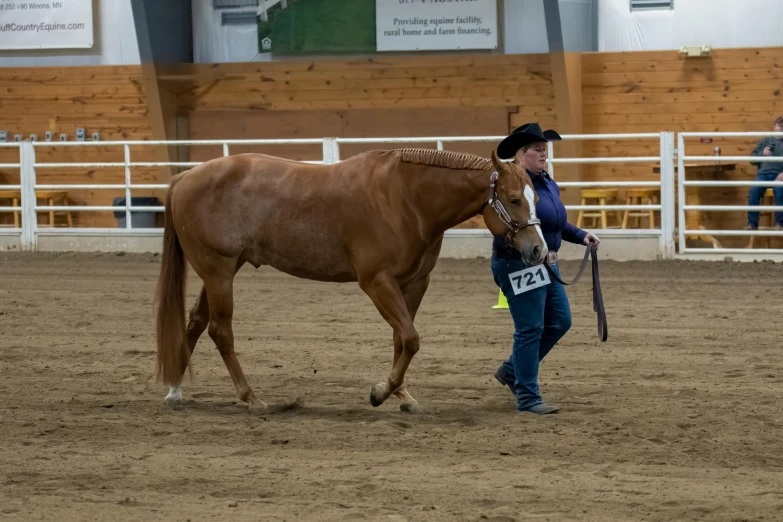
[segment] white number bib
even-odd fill
[[[551,282],[547,271],[543,264],[509,274],[509,276],[514,294],[518,295],[526,292],[546,285]]]

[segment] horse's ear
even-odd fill
[[[491,159],[493,163],[495,169],[500,175],[507,170],[507,166],[501,161],[497,154],[496,150],[493,149],[491,155]]]

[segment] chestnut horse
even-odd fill
[[[418,403],[403,386],[406,370],[419,348],[419,336],[413,323],[441,249],[444,231],[482,213],[490,231],[514,245],[530,265],[544,261],[547,250],[535,213],[536,192],[522,166],[501,162],[493,150],[492,160],[471,155],[425,149],[400,149],[366,152],[331,165],[316,165],[259,154],[241,154],[211,160],[173,177],[166,199],[162,265],[157,291],[157,376],[170,386],[166,402],[182,401],[181,382],[198,339],[207,327],[233,381],[239,398],[253,409],[265,409],[248,384],[235,353],[232,325],[234,276],[246,262],[257,268],[265,264],[299,278],[330,282],[357,282],[393,330],[393,368],[387,380],[372,387],[369,402],[376,407],[393,394],[400,398],[402,411],[420,412]],[[185,324],[185,264],[186,259],[203,281],[202,289]]]

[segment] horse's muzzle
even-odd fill
[[[543,263],[547,256],[548,252],[546,245],[533,244],[520,249],[524,262],[529,266],[535,266]]]

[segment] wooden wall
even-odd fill
[[[179,117],[192,123],[179,133],[179,137],[217,137],[250,138],[270,137],[270,133],[280,138],[317,137],[336,134],[334,121],[342,121],[345,134],[358,136],[459,135],[467,131],[499,135],[526,121],[538,120],[554,125],[554,101],[547,55],[509,56],[451,56],[388,57],[356,60],[331,60],[209,65],[180,65],[159,73],[159,87],[176,95]],[[88,134],[97,129],[104,140],[146,140],[152,138],[150,106],[156,101],[147,99],[141,67],[0,68],[0,129],[43,137],[46,130],[68,133],[72,141],[77,127],[86,127]],[[59,170],[39,169],[39,183],[123,183],[123,169],[87,169]],[[38,161],[122,162],[122,148],[59,148],[39,148]],[[109,205],[117,194],[104,191],[68,191],[71,204]],[[76,226],[113,226],[117,223],[111,213],[76,213]],[[152,182],[165,181],[165,175],[149,169],[133,169],[133,181]],[[150,148],[132,148],[132,160],[155,161],[160,157]],[[0,171],[0,183],[18,184],[18,171]],[[193,159],[221,153],[194,149]],[[271,121],[282,122],[259,133],[258,124]],[[357,152],[356,147],[344,147],[343,155]]]
[[[509,113],[507,107],[466,107],[461,108],[381,109],[254,111],[250,110],[194,111],[189,114],[189,138],[196,140],[229,139],[273,139],[282,136],[296,138],[316,138],[329,137],[362,138],[396,136],[463,136],[461,129],[469,128],[478,135],[500,135],[506,132],[509,124]],[[231,146],[230,153],[258,152],[301,160],[322,160],[324,147],[319,143],[296,145]],[[433,146],[435,142],[425,143],[408,142],[392,144],[376,143],[340,144],[340,157],[345,158],[372,149]],[[495,144],[485,143],[451,143],[446,147],[451,150],[489,156]],[[222,155],[222,147],[193,147],[189,160],[200,161]]]
[[[180,120],[189,122],[178,137],[229,137],[234,138],[411,135],[505,133],[523,123],[536,120],[545,128],[558,128],[550,55],[448,55],[444,56],[385,56],[368,59],[301,61],[262,63],[177,65],[158,71],[159,85],[176,99]],[[589,53],[581,55],[582,132],[607,133],[678,131],[766,131],[783,111],[783,48],[715,49],[710,58],[684,59],[677,52]],[[0,69],[0,129],[23,135],[66,132],[72,137],[77,126],[100,131],[103,139],[151,139],[152,132],[141,67],[123,67]],[[57,171],[39,169],[40,182],[122,183],[123,170],[89,169]],[[585,142],[583,154],[588,155],[658,155],[657,140]],[[590,180],[655,179],[651,165],[613,164],[582,169],[582,175]],[[755,140],[731,140],[701,144],[696,139],[688,143],[688,154],[711,154],[714,146],[720,146],[724,155],[749,153]],[[744,202],[748,189],[722,189],[705,192],[708,202]],[[709,224],[718,228],[742,228],[745,213],[711,213]],[[110,204],[115,194],[93,191],[71,191],[72,203]],[[119,149],[79,149],[78,158],[90,161],[122,161]],[[79,213],[77,226],[113,226],[116,222],[111,214]],[[77,149],[39,149],[39,161],[59,161],[77,157]],[[135,169],[134,181],[166,181],[166,175],[150,169]],[[729,178],[753,179],[756,168],[740,164]],[[132,150],[134,160],[155,161],[156,153],[149,148]],[[19,173],[0,170],[0,183],[17,183]],[[193,160],[221,151],[194,150]],[[319,150],[293,151],[291,156],[318,155]],[[9,151],[0,151],[0,162],[5,162]],[[343,155],[357,152],[346,146]]]
[[[53,131],[57,141],[60,133],[68,133],[70,142],[75,140],[75,128],[85,127],[89,137],[93,131],[101,132],[101,140],[147,140],[152,136],[147,115],[147,102],[141,81],[141,71],[139,66],[113,66],[109,67],[68,67],[0,68],[0,130],[8,131],[10,141],[17,132],[26,139],[34,132],[42,142],[46,131]],[[107,184],[124,183],[124,169],[81,168],[63,169],[41,169],[37,170],[37,183],[72,183]],[[36,162],[122,162],[124,157],[122,147],[83,148],[61,147],[38,147]],[[115,196],[124,196],[124,192],[92,191],[69,191],[70,205],[110,205]],[[89,227],[116,226],[116,221],[111,213],[82,212],[74,214],[75,226]],[[133,173],[134,182],[156,183],[158,172],[148,169],[136,169]],[[17,169],[1,169],[0,184],[19,184],[19,174]],[[19,162],[17,149],[0,149],[0,162]],[[150,151],[136,149],[131,153],[134,160],[144,161],[151,157]],[[0,215],[5,224],[11,222],[11,215]],[[40,216],[39,222],[44,223],[44,216]]]
[[[775,118],[783,114],[783,48],[758,49],[713,49],[711,57],[682,59],[677,51],[621,53],[589,53],[582,56],[584,133],[618,133],[676,131],[771,131]],[[585,143],[585,154],[593,156],[610,155],[647,156],[659,154],[659,144],[653,140],[630,142],[609,141]],[[749,155],[756,143],[756,139],[724,139],[702,144],[697,138],[686,141],[687,155],[712,155],[714,146],[720,146],[722,155]],[[650,165],[616,164],[590,168],[586,174],[593,179],[655,179]],[[703,189],[703,204],[746,204],[748,188]],[[742,228],[746,222],[745,212],[727,213],[714,212],[704,216],[707,226],[718,228]],[[736,170],[726,175],[726,179],[754,179],[757,169],[749,164],[738,164]],[[726,239],[722,242],[734,246],[746,246],[748,238]]]
[[[167,89],[177,93],[181,111],[191,113],[207,111],[345,111],[400,109],[466,109],[507,107],[511,112],[509,124],[512,128],[529,121],[539,121],[544,125],[555,126],[554,94],[549,55],[442,55],[438,56],[403,56],[353,60],[300,61],[253,64],[183,65],[171,67],[160,75],[161,84]],[[419,134],[417,122],[403,131],[408,135]],[[453,129],[450,134],[469,132],[469,128]],[[318,124],[315,120],[312,130],[318,137]],[[401,129],[392,128],[395,136]]]
[[[554,104],[548,55],[441,55],[437,56],[404,56],[351,60],[300,61],[245,64],[193,65],[174,67],[161,75],[161,81],[180,93],[181,107],[192,110],[229,109],[286,110],[370,109],[385,108],[441,108],[493,106],[526,106],[529,116],[546,117],[552,113]]]
[[[502,135],[523,122],[537,120],[554,126],[554,96],[548,55],[450,56],[389,57],[355,60],[302,61],[279,63],[200,65],[175,66],[161,73],[160,80],[166,89],[177,92],[181,112],[188,114],[191,139],[226,138],[318,138],[326,136],[359,137],[456,136],[468,133],[479,135]],[[321,146],[277,146],[251,149],[297,159],[321,159]],[[491,144],[453,144],[448,149],[489,156]],[[341,145],[341,156],[346,157],[365,150],[391,147],[385,144]],[[197,161],[220,154],[216,149],[193,149],[191,159]],[[464,226],[483,226],[479,218]]]

